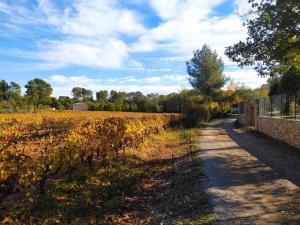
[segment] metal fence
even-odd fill
[[[267,116],[277,118],[297,119],[300,120],[300,95],[296,96],[280,95],[270,97],[266,98],[261,98],[259,101],[259,114],[263,116]]]

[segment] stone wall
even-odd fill
[[[243,114],[239,114],[238,120],[239,122],[240,123],[246,126],[251,126],[250,120],[251,120],[250,116],[250,112],[251,104],[250,102],[246,102],[242,104],[244,104],[244,112]]]
[[[287,119],[274,118],[261,116],[256,117],[256,129],[261,132],[273,138],[284,142],[290,145],[295,147],[300,148],[300,122],[299,120]]]
[[[238,117],[238,122],[244,125],[246,125],[246,114],[239,114]]]

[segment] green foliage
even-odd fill
[[[126,92],[119,92],[112,90],[110,94],[110,98],[109,96],[110,101],[117,104],[123,102],[125,100],[126,96]]]
[[[283,92],[289,95],[294,95],[295,97],[300,90],[300,70],[298,70],[294,67],[291,68],[291,69],[284,74],[283,75],[281,79],[281,87]]]
[[[35,79],[28,81],[29,82],[25,85],[26,91],[26,96],[29,102],[33,103],[33,105],[37,107],[37,108],[42,105],[46,105],[50,104],[51,100],[50,95],[51,95],[53,90],[50,85],[43,80],[39,79]]]
[[[99,101],[103,102],[107,100],[108,96],[108,91],[106,90],[101,90],[98,92],[96,92],[96,100]]]
[[[226,48],[225,54],[233,61],[238,63],[241,67],[254,65],[257,72],[262,76],[274,76],[279,75],[289,70],[292,65],[300,69],[300,33],[299,29],[300,19],[300,5],[298,0],[263,0],[259,2],[252,0],[248,1],[252,8],[245,22],[245,24],[248,30],[248,36],[246,41],[237,43],[232,46]]]
[[[9,96],[9,87],[8,83],[4,80],[0,81],[0,100],[8,100]]]
[[[63,110],[65,108],[63,104],[57,99],[53,97],[51,97],[51,102],[50,103],[51,107],[56,109],[59,110]]]
[[[1,82],[0,80],[0,113],[24,112],[29,111],[30,111],[32,107],[27,103],[25,98],[21,95],[21,88],[17,83],[13,82],[12,81],[9,85],[6,81],[2,80]]]
[[[63,104],[63,109],[70,110],[71,110],[74,102],[75,101],[68,96],[59,96],[58,101],[62,106]]]
[[[89,101],[93,99],[93,94],[91,90],[88,90],[84,88],[78,87],[74,87],[72,90],[72,94],[75,100],[76,99],[78,101]]]
[[[208,96],[213,97],[217,96],[220,91],[221,87],[223,87],[226,81],[226,79],[223,73],[224,65],[222,59],[218,57],[217,52],[211,50],[208,45],[204,45],[201,50],[196,50],[193,57],[187,64],[187,72],[190,76],[189,80],[191,84],[195,89],[199,90],[201,94]]]
[[[210,106],[209,108],[210,103],[198,92],[194,90],[188,91],[190,90],[183,90],[181,93],[183,97],[183,103],[182,108],[183,106],[184,125],[188,127],[192,127],[197,126],[198,123],[202,121],[207,121],[210,117]]]
[[[5,80],[1,80],[0,83],[0,102],[1,100],[5,100],[7,101],[11,98],[16,98],[20,97],[21,93],[21,88],[17,83],[13,82],[12,81],[9,85]]]
[[[268,79],[269,95],[269,96],[273,96],[282,94],[286,94],[288,96],[296,96],[297,94],[300,90],[300,70],[296,69],[295,67],[291,67],[288,71],[281,76],[279,77],[273,77]]]
[[[124,92],[120,92],[112,90],[108,98],[108,91],[102,90],[96,92],[96,99],[94,102],[92,91],[81,87],[74,87],[72,90],[73,99],[68,96],[59,96],[59,98],[51,97],[52,91],[51,85],[40,79],[35,79],[28,82],[26,86],[26,96],[21,96],[21,87],[15,82],[8,83],[4,80],[0,81],[0,113],[27,112],[31,112],[39,110],[54,108],[58,110],[72,110],[74,103],[83,101],[88,105],[88,109],[94,111],[115,111],[138,112],[182,112],[182,96],[178,93],[172,93],[167,95],[151,94],[145,95],[140,92],[132,92],[128,93]]]
[[[239,96],[240,97],[242,101],[252,101],[256,99],[258,99],[260,94],[258,89],[252,89],[244,86],[243,85],[240,89],[236,90],[235,95]]]
[[[282,91],[284,90],[282,90],[281,79],[278,77],[272,77],[267,80],[267,81],[269,88],[269,96],[279,95],[283,93]]]

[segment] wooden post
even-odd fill
[[[283,118],[283,111],[282,106],[283,108],[283,103],[282,94],[280,95],[281,97],[281,104],[280,108],[281,118]]]
[[[297,118],[297,101],[296,103],[297,99],[297,95],[295,95],[294,109],[295,113],[294,111],[295,117],[295,121]]]
[[[174,174],[175,173],[174,168],[174,154],[172,152],[172,174]]]
[[[273,101],[272,97],[270,97],[271,109],[271,117],[273,117]]]
[[[265,101],[265,96],[264,98],[264,116],[266,116],[266,112]]]

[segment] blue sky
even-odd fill
[[[246,38],[246,29],[242,26],[241,15],[249,7],[245,0],[98,0],[0,0],[0,78],[9,81],[15,81],[24,86],[28,80],[38,77],[47,80],[52,86],[54,90],[53,96],[69,95],[73,86],[80,86],[91,89],[95,92],[102,89],[111,90],[135,91],[139,90],[145,93],[168,93],[190,87],[186,79],[186,69],[185,62],[191,58],[193,51],[202,47],[205,42],[216,50],[226,63],[224,74],[251,87],[259,87],[266,79],[259,78],[253,70],[248,68],[242,70],[238,68],[224,56],[224,47]]]

